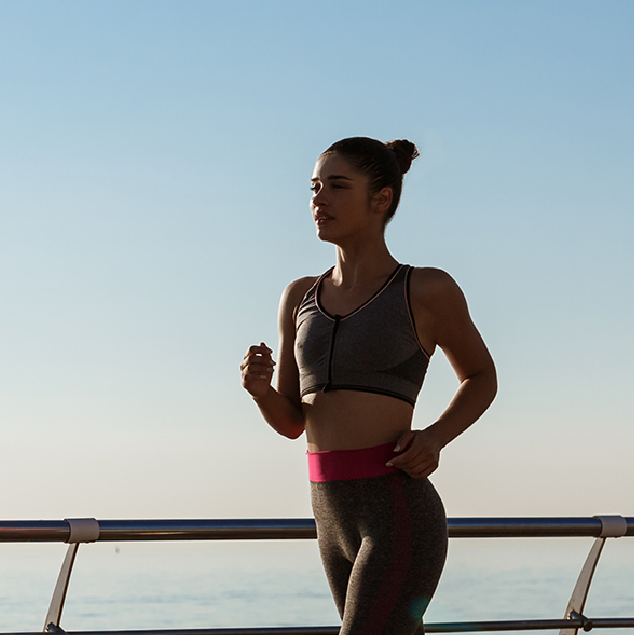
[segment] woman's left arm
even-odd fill
[[[436,422],[423,430],[406,431],[397,442],[396,451],[407,448],[404,452],[390,462],[415,478],[426,478],[438,467],[440,451],[476,421],[491,404],[497,391],[496,371],[493,360],[470,316],[464,295],[453,279],[443,271],[432,269],[417,269],[412,272],[410,294],[416,325],[432,348],[439,345],[455,372],[460,384],[449,405]]]

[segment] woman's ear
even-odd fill
[[[389,187],[385,187],[375,194],[372,201],[373,207],[373,211],[378,214],[382,215],[386,214],[390,207],[392,203],[393,199],[393,190]]]

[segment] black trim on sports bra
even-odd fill
[[[407,303],[408,310],[412,325],[414,335],[417,342],[421,349],[428,358],[431,359],[431,356],[420,341],[416,327],[414,315],[411,302],[411,294],[410,290],[411,280],[411,274],[414,269],[413,267],[410,267],[406,273],[405,284],[405,288]]]
[[[346,319],[350,317],[367,306],[381,294],[389,285],[403,266],[402,264],[398,264],[394,271],[391,273],[379,289],[367,300],[352,311],[344,315],[331,315],[324,307],[321,301],[320,294],[321,282],[326,278],[332,275],[334,268],[334,266],[322,276],[319,279],[316,284],[315,299],[318,309],[325,315],[331,319]]]

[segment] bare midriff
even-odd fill
[[[413,409],[411,405],[405,401],[388,396],[351,390],[334,390],[334,391],[314,393],[304,396],[302,404],[304,412],[308,451],[313,452],[331,450],[346,450],[366,448],[397,441],[402,433],[411,428]]]

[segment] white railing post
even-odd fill
[[[626,519],[620,516],[594,516],[601,521],[602,527],[600,535],[595,539],[577,580],[564,615],[564,619],[581,619],[586,632],[593,628],[592,620],[587,620],[583,614],[590,586],[607,537],[620,537],[626,534],[628,527]],[[560,635],[577,635],[579,627],[560,629]]]
[[[66,542],[70,544],[60,570],[56,583],[51,602],[44,623],[44,632],[54,632],[60,630],[60,623],[74,561],[81,543],[95,542],[99,537],[100,530],[98,521],[92,517],[82,519],[65,519],[69,526],[69,536]]]

